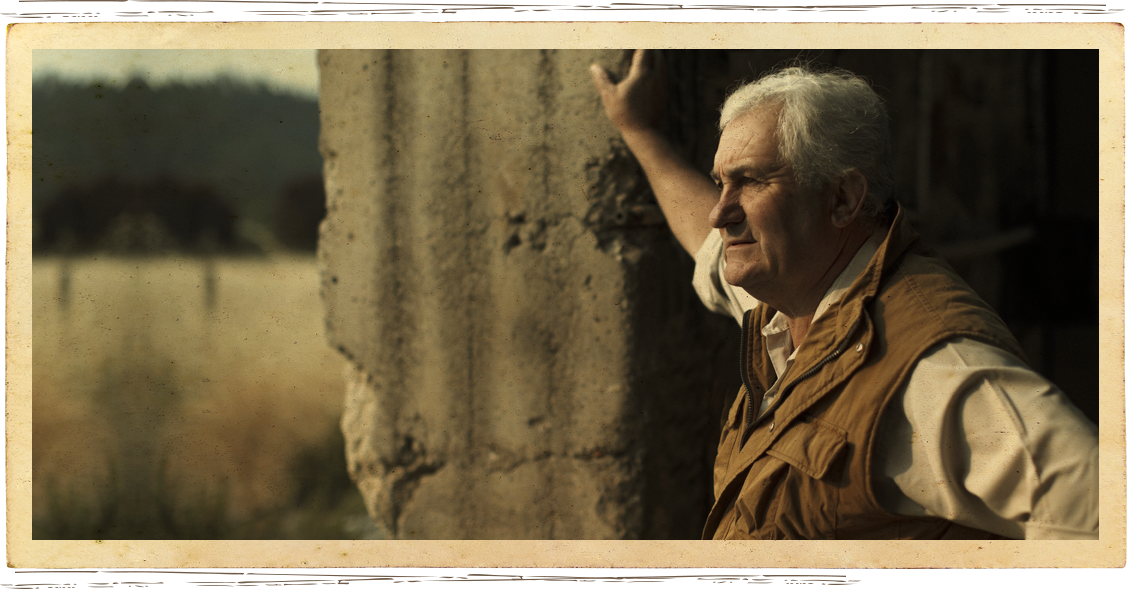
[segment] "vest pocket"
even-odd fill
[[[835,534],[839,482],[835,465],[848,448],[845,430],[815,419],[808,422],[795,421],[751,467],[735,504],[740,516],[737,524],[750,537],[769,539],[791,538],[796,539],[833,538]]]
[[[793,424],[788,432],[782,436],[767,450],[766,454],[784,461],[811,478],[822,479],[830,469],[841,452],[846,448],[847,442],[845,430],[816,419],[809,422],[799,421]]]

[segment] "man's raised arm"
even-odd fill
[[[696,170],[675,151],[669,141],[656,130],[665,104],[665,81],[657,52],[652,50],[636,50],[627,77],[616,84],[609,72],[596,63],[591,66],[591,73],[609,118],[618,130],[642,167],[673,233],[690,255],[695,255],[711,231],[709,215],[719,196],[716,186],[709,177]]]

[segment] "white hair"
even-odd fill
[[[851,72],[839,69],[817,73],[804,65],[773,71],[753,82],[742,85],[729,95],[721,108],[720,130],[742,115],[761,108],[779,107],[776,135],[780,156],[793,167],[798,184],[813,188],[821,187],[852,169],[860,171],[868,180],[868,194],[862,208],[862,216],[876,219],[895,190],[892,175],[889,118],[883,101],[866,82]]]

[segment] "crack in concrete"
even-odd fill
[[[384,479],[388,492],[389,505],[379,506],[384,513],[382,519],[388,523],[392,537],[398,537],[405,511],[413,499],[418,488],[425,477],[436,475],[446,464],[445,460],[430,458],[424,445],[409,434],[403,434],[399,436],[401,443],[395,454],[387,459],[380,457],[379,464],[383,473],[375,473],[378,478]],[[369,470],[376,470],[370,466]]]
[[[567,453],[558,453],[547,451],[528,457],[517,457],[506,451],[489,450],[489,459],[497,464],[485,467],[489,474],[505,474],[510,473],[523,466],[554,459],[575,460],[586,462],[590,462],[598,460],[617,460],[630,458],[636,450],[625,449],[616,451],[600,449],[592,449],[587,451]]]

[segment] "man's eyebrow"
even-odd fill
[[[772,173],[782,168],[781,164],[774,163],[766,165],[746,164],[737,164],[726,167],[725,172],[730,176],[738,176],[746,174],[750,172],[754,175],[764,175]],[[709,175],[715,181],[720,182],[719,174],[716,170],[712,170]]]

